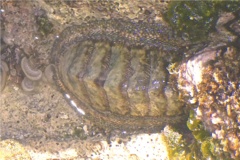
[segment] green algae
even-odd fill
[[[195,114],[193,110],[190,113],[189,118],[187,124],[188,128],[192,131],[192,134],[194,138],[189,142],[185,137],[184,139],[183,135],[177,132],[172,128],[170,127],[166,127],[163,132],[163,136],[167,145],[168,152],[169,154],[169,158],[175,160],[200,160],[198,159],[205,160],[224,160],[226,159],[231,160],[229,153],[225,152],[222,143],[224,143],[218,140],[211,137],[210,133],[205,130],[203,125],[201,121],[197,119]]]
[[[44,10],[43,13],[39,15],[36,15],[36,23],[38,26],[38,30],[42,36],[46,36],[50,34],[51,32],[52,34],[53,29],[53,25],[48,18],[48,17],[45,12]]]
[[[194,111],[192,110],[191,109],[187,125],[190,130],[191,130],[194,137],[194,142],[188,146],[190,151],[188,154],[188,156],[195,160],[201,159],[206,160],[204,159],[209,159],[213,160],[218,159],[230,159],[229,154],[223,150],[224,147],[222,146],[220,141],[216,139],[212,138],[211,134],[207,131],[205,130],[204,126],[200,120],[196,118],[196,115]]]
[[[182,36],[194,41],[201,41],[207,39],[208,34],[216,30],[215,27],[220,14],[220,13],[225,12],[235,12],[239,11],[240,1],[199,1],[193,0],[195,1],[172,1],[169,3],[168,10],[164,15],[164,19],[175,29],[176,29],[178,35]]]
[[[163,137],[167,145],[168,153],[169,154],[169,158],[174,160],[176,159],[181,160],[185,160],[186,155],[186,151],[187,147],[186,142],[183,137],[182,135],[177,132],[172,128],[168,126],[166,127],[165,127],[163,132]]]
[[[193,135],[195,139],[199,141],[203,141],[208,137],[211,135],[206,131],[204,129],[203,125],[199,119],[197,119],[194,113],[195,112],[191,110],[189,116],[189,120],[188,118],[187,125],[190,130],[191,130]]]

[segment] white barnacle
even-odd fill
[[[203,81],[204,70],[208,64],[211,60],[215,60],[220,51],[216,51],[216,50],[210,48],[202,51],[198,53],[198,56],[195,56],[182,65],[181,64],[179,75],[184,77],[184,80],[187,81],[187,84],[185,88],[182,89],[185,90],[191,94],[192,97],[194,94],[194,90],[196,90],[192,87],[195,86],[198,88],[195,89],[199,90],[199,88],[197,86]],[[183,70],[184,72],[181,71]]]
[[[199,107],[196,109],[196,112],[197,116],[202,116],[202,112]]]
[[[23,71],[26,76],[27,77],[31,80],[35,81],[39,80],[42,76],[42,71],[34,68],[29,64],[29,60],[25,57],[21,60],[21,67]]]
[[[193,120],[190,119],[189,122],[191,124],[193,124]]]
[[[76,103],[72,100],[70,102],[72,106],[76,108],[78,112],[82,114],[83,115],[85,115],[85,113],[82,109],[78,107]]]
[[[212,137],[215,139],[217,139],[217,135],[214,133],[212,133]]]
[[[223,139],[225,134],[225,131],[223,130],[215,130],[215,135],[216,135],[218,139]]]
[[[212,117],[211,121],[212,121],[213,124],[216,124],[223,123],[222,119],[219,117]]]

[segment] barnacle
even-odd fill
[[[42,71],[38,69],[34,68],[34,67],[31,63],[30,65],[29,58],[28,60],[25,56],[21,61],[21,67],[25,75],[31,80],[35,81],[39,80],[42,76]]]
[[[5,87],[8,76],[9,69],[7,64],[5,63],[7,62],[1,61],[0,64],[0,90],[1,92],[4,88]]]

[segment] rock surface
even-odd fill
[[[157,5],[151,1],[141,2],[135,2],[111,1],[107,2],[98,1],[94,2],[84,1],[57,1],[59,2],[41,0],[31,1],[5,1],[1,3],[1,29],[2,35],[1,56],[9,65],[9,69],[10,75],[7,80],[7,85],[0,95],[1,103],[0,111],[1,125],[1,153],[11,144],[19,149],[24,148],[26,156],[25,159],[64,159],[145,159],[154,158],[159,159],[160,155],[164,159],[168,159],[165,143],[162,139],[161,134],[152,134],[134,135],[129,137],[125,141],[117,139],[112,140],[111,147],[106,141],[98,139],[103,139],[101,133],[96,131],[92,132],[87,126],[84,118],[75,113],[69,106],[58,91],[47,82],[47,78],[43,76],[40,80],[34,81],[33,85],[34,89],[32,92],[27,92],[22,89],[21,83],[26,75],[19,69],[21,65],[21,61],[22,57],[35,58],[34,69],[43,70],[49,62],[49,55],[54,41],[62,30],[70,24],[75,23],[83,23],[86,19],[119,18],[129,18],[133,20],[154,21],[161,21],[161,16],[160,12],[165,9],[166,3],[157,3]],[[14,149],[10,149],[12,155],[7,153],[4,155],[15,159],[21,153]],[[147,145],[150,150],[143,150]],[[100,138],[94,138],[99,134]],[[84,140],[90,135],[90,139]]]

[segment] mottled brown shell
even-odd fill
[[[91,120],[96,124],[102,127],[113,129],[120,129],[124,130],[131,129],[143,129],[148,130],[160,127],[167,124],[177,124],[187,120],[183,112],[184,104],[178,98],[178,92],[174,75],[169,74],[167,67],[179,58],[179,51],[182,41],[175,39],[173,32],[165,26],[158,24],[137,23],[118,20],[104,20],[91,22],[77,26],[77,25],[69,27],[64,30],[56,41],[52,51],[53,63],[56,67],[54,74],[55,80],[58,87],[62,92],[73,108]]]

